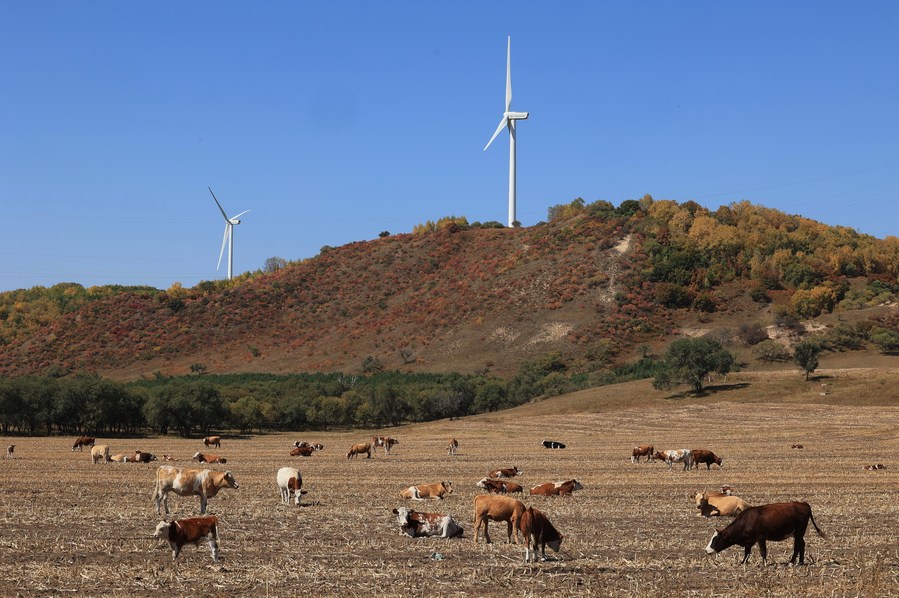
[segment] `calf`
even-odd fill
[[[544,448],[553,449],[562,449],[567,448],[565,444],[561,442],[548,440],[542,440],[542,444]]]
[[[500,469],[488,472],[487,475],[488,478],[509,478],[514,477],[518,475],[522,475],[524,471],[522,471],[515,466],[512,468]]]
[[[153,537],[167,540],[171,548],[173,561],[177,558],[182,548],[186,544],[198,545],[200,541],[207,541],[210,547],[214,563],[219,561],[217,526],[217,518],[213,516],[189,518],[169,522],[163,521],[158,524]]]
[[[736,544],[744,547],[744,557],[740,563],[745,564],[749,558],[752,546],[757,543],[764,565],[767,558],[767,541],[781,541],[791,536],[794,538],[794,548],[790,563],[795,564],[797,557],[800,565],[804,564],[805,543],[804,536],[810,520],[819,536],[826,537],[815,523],[810,505],[804,502],[790,502],[761,505],[754,507],[749,507],[737,516],[732,523],[722,530],[716,530],[705,550],[709,554],[716,553]]]
[[[740,497],[726,495],[716,492],[708,493],[696,493],[695,498],[696,506],[699,511],[698,515],[705,517],[716,516],[735,516],[748,508],[748,506]]]
[[[105,463],[110,463],[109,452],[109,445],[94,445],[91,449],[91,455],[92,463],[95,464],[101,461]]]
[[[295,504],[299,506],[301,497],[307,491],[302,489],[302,477],[298,469],[291,467],[282,467],[277,471],[276,480],[280,490],[282,504],[289,504],[291,494],[295,499]]]
[[[227,459],[218,455],[208,454],[204,454],[200,452],[196,452],[192,457],[192,461],[193,459],[199,463],[220,464],[227,464]]]
[[[532,554],[535,563],[537,559],[537,549],[539,544],[541,560],[546,561],[545,548],[548,544],[554,552],[559,552],[564,536],[557,531],[544,513],[530,506],[520,517],[518,525],[526,543],[525,562],[530,562]]]
[[[632,450],[631,463],[640,462],[640,457],[646,456],[646,462],[649,462],[653,460],[654,446],[650,444],[642,445],[635,446]]]
[[[77,449],[80,453],[86,445],[88,447],[93,447],[95,444],[95,438],[88,436],[81,436],[75,440],[72,449],[73,453]]]
[[[447,447],[447,451],[449,455],[456,455],[457,450],[459,445],[458,441],[453,437],[449,442]]]
[[[365,443],[360,443],[352,446],[347,454],[347,459],[354,458],[358,455],[362,454],[366,454],[366,458],[369,459],[371,458],[371,444]]]
[[[464,530],[451,516],[441,514],[418,512],[406,507],[392,510],[393,514],[397,516],[397,521],[403,532],[410,537],[438,536],[444,538],[462,537]]]
[[[564,482],[546,483],[531,488],[530,495],[553,496],[553,495],[566,496],[571,495],[573,491],[583,489],[583,486],[577,480],[573,479]]]
[[[517,492],[519,493],[523,492],[523,488],[518,484],[501,480],[495,480],[484,478],[476,484],[476,487],[486,490],[488,493],[499,494],[513,493]]]
[[[402,498],[415,500],[436,499],[443,500],[445,495],[452,493],[452,482],[448,481],[443,481],[438,483],[411,486],[400,493]]]
[[[689,449],[672,449],[674,450],[657,451],[653,458],[663,461],[667,463],[670,471],[672,468],[674,463],[683,463],[683,470],[688,470],[692,468],[692,451]]]
[[[7,447],[6,458],[10,459],[14,458],[14,455],[15,445],[10,445]]]
[[[221,445],[221,440],[220,436],[208,436],[203,439],[204,447],[209,448],[210,446],[214,446],[219,449]]]
[[[698,468],[700,464],[706,464],[708,471],[710,468],[711,464],[717,464],[721,469],[723,466],[723,459],[717,456],[711,451],[703,449],[693,449],[691,452],[691,458],[693,467]]]
[[[480,529],[483,524],[485,542],[490,543],[488,528],[489,521],[506,521],[508,525],[508,543],[512,543],[513,528],[515,535],[515,543],[518,543],[519,534],[518,523],[525,510],[524,504],[520,501],[508,497],[502,496],[481,494],[474,497],[474,523],[475,531],[474,540],[477,544]]]

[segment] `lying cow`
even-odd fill
[[[289,504],[291,495],[295,497],[295,504],[299,506],[301,497],[307,491],[302,489],[302,477],[298,469],[291,467],[283,467],[278,470],[276,477],[277,484],[280,490],[282,504]]]
[[[514,492],[523,493],[523,488],[518,484],[501,480],[495,480],[484,478],[476,484],[476,487],[486,490],[489,493],[497,494],[516,493]]]
[[[192,456],[192,460],[197,461],[198,463],[221,464],[227,464],[227,459],[218,455],[208,454],[204,454],[198,451]]]
[[[109,445],[94,445],[91,449],[91,455],[92,463],[95,464],[101,461],[105,463],[110,463],[109,450]]]
[[[132,463],[148,463],[159,460],[154,454],[143,452],[138,450],[131,456],[126,458],[126,461]]]
[[[696,506],[699,511],[698,515],[705,517],[716,516],[735,516],[749,507],[740,497],[726,495],[716,492],[702,492],[696,494],[694,498]]]
[[[672,449],[674,450],[657,451],[653,457],[668,464],[669,470],[671,470],[674,463],[683,463],[683,470],[688,470],[692,468],[692,451],[689,449]]]
[[[793,449],[802,449],[804,448],[802,444],[792,444],[791,447]]]
[[[296,447],[290,450],[290,456],[297,456],[310,457],[317,449],[313,445],[304,446]]]
[[[691,452],[691,456],[692,466],[698,469],[700,464],[706,464],[708,471],[710,468],[711,464],[717,464],[719,468],[723,467],[723,459],[711,451],[703,449],[693,449]]]
[[[794,538],[794,548],[790,563],[795,564],[797,557],[800,565],[804,564],[805,543],[804,536],[810,520],[819,536],[826,537],[815,523],[810,505],[804,502],[790,502],[768,504],[748,508],[737,516],[732,523],[722,530],[716,530],[705,550],[709,554],[714,554],[736,544],[744,547],[744,557],[740,564],[745,564],[749,558],[752,546],[757,543],[764,565],[767,558],[767,541],[782,541],[791,536]]]
[[[208,436],[203,439],[204,446],[207,448],[214,445],[216,449],[221,447],[221,436]]]
[[[646,457],[646,462],[650,462],[653,460],[654,450],[654,446],[650,444],[641,445],[635,446],[632,450],[631,462],[635,463],[640,461],[640,457]]]
[[[543,440],[542,443],[543,447],[549,449],[562,449],[567,448],[565,444],[561,442],[548,440]]]
[[[202,541],[208,541],[214,561],[219,561],[217,526],[217,518],[213,516],[189,518],[168,522],[162,521],[157,526],[153,537],[168,540],[172,553],[172,559],[176,559],[185,543],[197,545]]]
[[[443,500],[445,495],[452,493],[452,482],[448,481],[443,481],[438,483],[426,484],[408,487],[400,493],[401,497],[405,499],[421,500],[430,499],[436,499]]]
[[[566,496],[571,495],[573,491],[583,489],[583,486],[577,480],[573,479],[564,482],[546,483],[531,488],[530,495],[551,496],[557,495],[560,496]]]
[[[82,451],[85,446],[89,447],[93,447],[95,444],[95,438],[93,437],[83,435],[76,439],[73,445],[72,449],[73,453],[77,448],[78,452]]]
[[[512,544],[513,529],[515,536],[515,543],[518,544],[519,532],[519,521],[525,510],[524,504],[520,501],[505,496],[481,494],[474,497],[474,525],[475,529],[474,540],[477,544],[480,529],[483,524],[485,542],[490,543],[488,528],[489,521],[506,521],[508,526],[508,543]]]
[[[213,498],[221,489],[230,488],[236,489],[240,487],[230,471],[221,472],[208,469],[183,469],[172,466],[163,465],[158,468],[154,496],[156,512],[160,513],[160,505],[164,506],[165,514],[169,513],[167,501],[169,492],[174,492],[180,496],[200,496],[200,514],[206,513],[208,499]]]
[[[294,446],[296,448],[302,448],[309,447],[315,450],[323,450],[323,445],[319,443],[314,444],[306,441],[295,441]]]
[[[347,454],[347,459],[354,458],[358,455],[365,454],[367,459],[371,459],[371,444],[367,443],[360,443],[352,446]]]
[[[882,464],[875,464],[873,465],[868,465],[864,466],[864,469],[868,471],[873,471],[886,469],[886,466]]]
[[[178,460],[172,456],[164,454],[163,455],[163,461],[171,462],[175,462]]]
[[[545,548],[548,544],[554,552],[559,552],[564,536],[557,531],[544,513],[536,509],[530,507],[521,514],[518,526],[526,542],[525,563],[530,562],[531,558],[536,562],[538,545],[540,549],[540,556],[542,561],[546,561]]]
[[[128,457],[124,454],[115,454],[109,457],[109,462],[124,463],[128,462]]]
[[[494,470],[487,473],[487,478],[509,478],[514,477],[518,475],[522,475],[524,473],[516,466],[512,467],[514,468],[509,468]]]
[[[418,512],[406,507],[401,507],[392,511],[397,517],[397,521],[403,532],[410,537],[418,537],[437,536],[443,538],[463,537],[464,530],[451,516],[442,514]]]

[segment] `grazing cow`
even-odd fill
[[[457,450],[459,445],[458,441],[453,437],[449,442],[447,447],[447,451],[449,455],[456,455]]]
[[[716,516],[735,516],[750,507],[740,497],[724,495],[715,491],[714,493],[696,493],[695,498],[696,506],[699,511],[698,515],[705,517]]]
[[[544,448],[553,449],[562,449],[567,448],[565,444],[561,442],[548,440],[542,440],[542,444]]]
[[[208,499],[213,498],[221,489],[228,488],[236,489],[240,487],[229,470],[224,472],[205,469],[183,469],[172,466],[163,465],[158,468],[154,496],[156,512],[160,513],[160,503],[164,507],[165,513],[169,513],[167,501],[169,492],[174,492],[180,496],[191,496],[195,495],[200,497],[200,514],[205,514]]]
[[[650,462],[653,460],[654,450],[654,446],[650,444],[642,445],[635,446],[632,451],[631,463],[639,462],[641,457],[646,456],[646,462]]]
[[[10,459],[14,458],[14,454],[15,446],[17,445],[10,445],[7,447],[6,458]]]
[[[301,497],[307,491],[302,489],[302,477],[298,469],[291,467],[281,467],[277,473],[276,480],[280,490],[282,504],[289,504],[291,493],[295,498],[295,504],[299,506]]]
[[[711,464],[717,464],[721,469],[723,466],[723,459],[717,456],[711,451],[703,449],[692,449],[691,454],[692,466],[698,469],[700,464],[706,464],[709,471]]]
[[[397,517],[397,521],[401,528],[403,533],[413,538],[431,536],[438,536],[442,538],[451,538],[463,536],[464,530],[451,516],[434,513],[417,512],[406,507],[401,507],[392,511]]]
[[[366,454],[366,458],[370,459],[372,446],[368,443],[360,443],[352,446],[347,454],[347,459],[354,458],[358,455],[362,454]]]
[[[802,444],[792,444],[791,447],[793,449],[802,449],[804,448]]]
[[[508,543],[512,543],[513,528],[515,535],[515,543],[518,543],[519,534],[518,523],[525,510],[525,506],[521,501],[503,496],[483,494],[474,496],[474,525],[475,529],[474,540],[477,544],[480,529],[483,524],[485,541],[489,544],[491,542],[488,531],[488,521],[506,521],[508,525]]]
[[[209,448],[210,446],[214,446],[219,449],[221,445],[221,436],[208,436],[203,439],[204,447]]]
[[[522,514],[519,520],[518,526],[525,540],[526,545],[525,562],[530,562],[532,554],[533,561],[537,562],[537,550],[539,544],[541,560],[546,561],[545,548],[548,544],[554,552],[559,552],[564,536],[557,531],[544,513],[530,506]]]
[[[522,493],[524,489],[520,485],[512,482],[508,482],[501,480],[495,480],[484,478],[476,484],[476,487],[487,490],[488,493],[497,494],[516,493],[514,492]]]
[[[657,451],[654,456],[654,459],[658,459],[667,463],[670,471],[672,468],[674,463],[683,463],[683,470],[688,470],[692,468],[692,453],[690,449],[672,449],[674,450]]]
[[[200,452],[196,452],[191,458],[199,463],[222,464],[227,464],[227,459],[218,455],[208,454],[204,454]]]
[[[177,459],[171,456],[164,454],[163,455],[163,460],[169,462],[175,462],[178,460]]]
[[[512,468],[500,469],[488,472],[487,475],[488,478],[509,478],[514,477],[517,475],[522,475],[524,471],[522,471],[515,466]]]
[[[436,499],[443,500],[444,496],[453,492],[451,481],[443,481],[438,483],[426,484],[408,487],[400,493],[402,498],[407,499],[421,500],[430,499]]]
[[[389,455],[391,451],[393,446],[399,444],[399,440],[386,436],[377,436],[372,439],[372,447],[382,446],[384,449],[385,455]]]
[[[72,449],[73,453],[77,449],[80,453],[86,445],[88,447],[93,447],[95,444],[95,438],[88,436],[81,436],[75,440]]]
[[[101,461],[101,460],[105,463],[110,462],[109,451],[109,445],[94,445],[91,449],[91,455],[92,463],[95,464]]]
[[[217,527],[217,518],[213,516],[189,518],[169,522],[163,521],[158,524],[153,537],[167,540],[171,548],[173,561],[177,558],[182,548],[186,544],[198,545],[202,541],[208,541],[212,554],[214,562],[218,562],[219,558]]]
[[[577,480],[573,479],[564,482],[546,483],[531,488],[530,495],[552,496],[555,495],[564,496],[571,495],[573,491],[583,489],[583,486]]]
[[[794,538],[794,548],[790,563],[795,564],[798,555],[799,565],[804,564],[805,543],[804,536],[810,519],[816,532],[823,537],[826,537],[815,523],[810,505],[804,502],[789,502],[768,504],[748,508],[738,515],[731,524],[722,530],[716,530],[705,550],[709,554],[716,553],[736,544],[744,547],[744,557],[740,563],[747,563],[753,545],[758,543],[763,564],[767,563],[767,541],[781,541],[791,536]]]
[[[872,465],[865,465],[864,469],[869,471],[873,471],[886,469],[886,466],[882,464],[876,464]]]

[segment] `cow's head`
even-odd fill
[[[162,538],[167,539],[169,536],[169,531],[171,524],[165,521],[160,521],[156,527],[153,536],[155,538]]]
[[[584,488],[583,487],[581,483],[575,479],[569,481],[572,483],[572,491],[576,490],[580,490]]]
[[[235,480],[231,471],[226,471],[223,478],[227,486],[235,489],[239,488],[239,484]]]
[[[706,545],[705,552],[708,554],[714,554],[726,548],[724,541],[721,535],[721,531],[716,528],[715,532],[707,546]]]
[[[412,510],[406,507],[400,507],[400,508],[392,510],[393,514],[397,516],[397,523],[402,527],[407,527],[411,525],[411,516]]]
[[[443,481],[442,484],[445,489],[447,494],[451,494],[453,492],[452,483],[451,481]]]
[[[322,444],[318,443],[315,444],[311,447],[315,450],[319,451],[323,450],[324,446]]]
[[[695,502],[697,506],[698,509],[699,507],[700,509],[702,500],[706,499],[706,497],[705,493],[701,492],[697,492],[694,497]]]
[[[550,547],[553,551],[558,552],[560,551],[560,547],[565,535],[560,534],[559,533],[558,539],[547,541],[546,545]]]
[[[477,481],[476,487],[484,489],[488,488],[487,487],[488,478],[484,477],[486,478],[482,478],[478,483]]]
[[[193,460],[200,461],[201,457],[202,457],[202,453],[198,451],[192,457]]]

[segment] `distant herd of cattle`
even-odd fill
[[[758,543],[763,563],[767,557],[766,541],[781,541],[793,536],[794,550],[790,563],[804,564],[805,543],[804,536],[810,520],[817,534],[824,535],[815,523],[810,506],[803,502],[776,503],[752,507],[734,493],[731,486],[725,484],[720,492],[698,492],[694,497],[699,516],[735,516],[731,524],[715,533],[705,550],[711,555],[734,545],[744,546],[743,564],[748,560],[752,546]],[[516,466],[491,471],[474,485],[488,493],[474,497],[474,542],[478,540],[482,527],[485,541],[489,543],[488,521],[507,522],[507,541],[519,543],[519,532],[525,543],[525,561],[545,559],[545,546],[559,552],[563,537],[542,512],[504,494],[523,493],[523,486],[508,480],[524,473]],[[201,517],[159,522],[153,537],[168,540],[174,560],[185,544],[208,542],[215,562],[219,559],[217,521],[216,516],[206,516],[207,502],[223,489],[240,487],[231,472],[206,469],[185,469],[163,464],[157,470],[153,497],[157,514],[162,510],[168,515],[168,493],[173,492],[181,496],[199,496]],[[402,532],[411,537],[435,536],[450,538],[463,536],[463,528],[449,515],[414,511],[406,506],[392,510]],[[631,463],[660,461],[672,468],[674,463],[682,463],[685,470],[716,464],[723,469],[723,459],[706,449],[679,449],[656,451],[652,444],[634,446],[631,456]],[[94,437],[80,436],[73,444],[72,451],[90,447],[92,462],[150,463],[158,460],[155,455],[138,450],[132,455],[120,454],[109,456],[109,445],[97,445]],[[276,480],[282,503],[299,505],[301,496],[306,494],[299,469],[283,466],[277,471]],[[400,492],[401,498],[415,500],[442,499],[453,491],[452,481],[410,486]],[[584,487],[576,479],[543,483],[531,488],[528,494],[538,496],[568,496]],[[387,456],[400,440],[379,435],[370,442],[352,445],[346,459],[363,454],[370,460],[373,448],[382,447]],[[297,441],[289,455],[307,457],[324,449],[323,445]],[[200,463],[225,464],[228,460],[217,455],[196,452],[191,459]],[[205,447],[221,448],[221,436],[210,436],[203,439]],[[565,443],[543,440],[542,445],[549,449],[565,449]],[[448,455],[456,455],[459,443],[451,438],[446,448]],[[883,464],[865,466],[865,470],[882,470]],[[15,445],[9,445],[6,456],[13,459]],[[172,457],[163,454],[163,461],[177,461]]]

